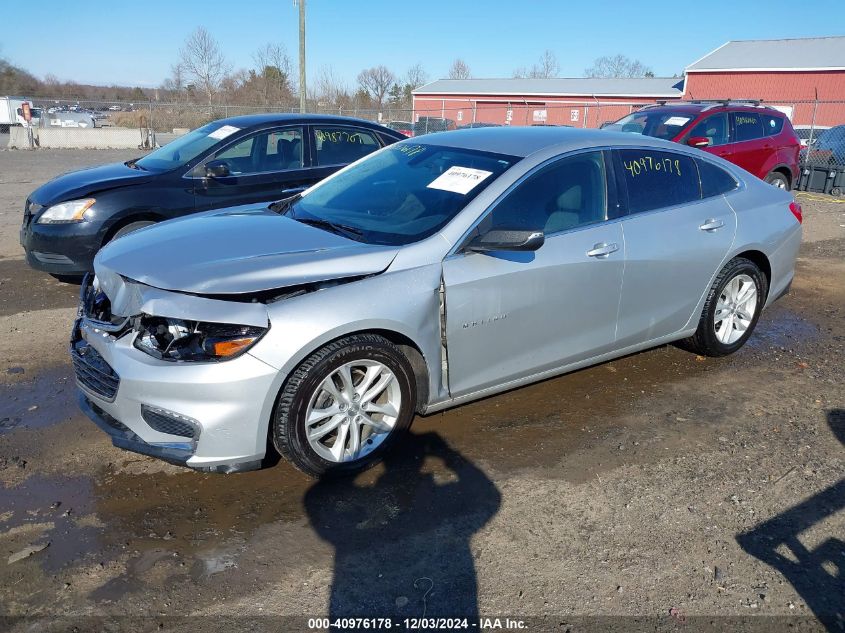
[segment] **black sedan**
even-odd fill
[[[93,257],[104,244],[125,234],[163,220],[222,207],[273,201],[294,195],[355,160],[406,137],[398,132],[363,120],[328,115],[266,114],[227,118],[204,125],[139,159],[76,171],[58,177],[35,190],[26,201],[20,236],[30,266],[57,276],[73,277],[92,270]]]

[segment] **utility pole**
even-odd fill
[[[306,0],[297,0],[299,7],[299,78],[300,100],[300,113],[306,113],[306,67],[305,36],[306,32],[305,13],[305,4]]]

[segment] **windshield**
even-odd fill
[[[223,124],[220,120],[196,129],[176,139],[138,160],[134,164],[149,171],[163,172],[183,166],[231,134],[240,130]]]
[[[420,144],[397,144],[377,153],[309,190],[288,211],[289,217],[306,222],[331,223],[342,227],[351,238],[368,243],[390,245],[404,245],[429,237],[446,225],[476,196],[520,158],[471,150]]]
[[[687,124],[693,120],[695,116],[681,111],[664,109],[658,110],[649,109],[633,113],[602,129],[640,134],[672,141]]]

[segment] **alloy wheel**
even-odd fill
[[[713,326],[717,340],[723,344],[730,345],[734,343],[744,335],[750,326],[756,312],[758,297],[757,287],[754,281],[749,275],[741,274],[732,278],[721,291],[716,307]]]
[[[336,463],[350,462],[362,458],[374,450],[388,437],[395,427],[402,404],[400,385],[393,372],[382,363],[371,360],[356,360],[347,363],[334,370],[323,380],[310,397],[305,416],[305,430],[310,447],[323,459]]]

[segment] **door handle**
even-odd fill
[[[699,230],[713,232],[724,226],[724,221],[717,219],[711,219],[706,220],[703,224],[699,226]]]
[[[303,192],[308,187],[304,186],[295,187],[284,189],[280,192],[284,197],[288,197]]]
[[[590,257],[604,258],[620,249],[617,243],[598,243],[590,250],[585,254]]]

